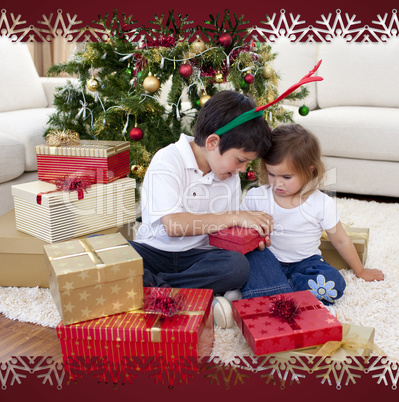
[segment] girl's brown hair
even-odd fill
[[[316,190],[324,176],[325,172],[325,168],[321,158],[321,149],[319,141],[314,135],[299,124],[285,124],[279,126],[272,131],[272,145],[269,151],[264,158],[262,158],[263,163],[260,164],[259,180],[261,184],[268,184],[268,177],[266,168],[266,164],[274,166],[281,163],[285,160],[290,166],[303,180],[305,184],[301,191],[302,197],[306,198]]]

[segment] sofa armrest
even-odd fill
[[[39,77],[41,83],[43,87],[48,103],[48,107],[52,107],[53,105],[54,94],[56,93],[56,88],[63,87],[67,85],[69,81],[73,83],[78,80],[76,78],[64,77]]]

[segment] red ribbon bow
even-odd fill
[[[81,176],[71,175],[72,176],[67,176],[63,179],[58,179],[52,182],[56,185],[57,189],[52,191],[42,192],[38,193],[36,197],[37,204],[41,205],[42,199],[42,195],[59,191],[65,191],[69,192],[76,191],[78,192],[78,200],[84,199],[84,192],[87,192],[87,189],[91,187],[91,181],[89,177],[85,176]]]

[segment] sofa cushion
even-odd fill
[[[14,179],[18,177],[23,174],[25,167],[25,150],[23,144],[13,137],[4,133],[0,133],[0,183],[6,182]]]
[[[318,60],[318,47],[317,43],[296,43],[290,42],[289,38],[285,37],[279,37],[275,43],[271,43],[272,52],[278,54],[273,62],[273,67],[281,79],[279,86],[279,94],[281,94],[291,86],[297,82],[317,64]],[[304,86],[309,90],[309,95],[303,100],[294,101],[284,100],[283,104],[299,106],[305,104],[312,110],[317,107],[316,90],[316,83],[311,83]],[[322,64],[319,71],[314,75],[323,75],[324,71],[324,64]]]
[[[399,176],[399,163],[390,161],[376,161],[372,160],[330,157],[323,158],[329,180],[323,188],[328,191],[334,192],[375,195],[381,195],[389,197],[399,197],[399,188],[396,184]],[[387,215],[387,222],[390,220]]]
[[[43,135],[47,127],[47,124],[49,117],[55,110],[54,108],[42,108],[40,109],[29,109],[0,113],[0,125],[1,131],[13,137],[23,144],[25,149],[25,156],[24,160],[25,166],[25,171],[33,171],[37,170],[37,164],[35,150],[35,146],[45,142]]]
[[[310,130],[320,139],[323,154],[327,156],[385,161],[398,161],[399,149],[399,108],[358,107],[354,106],[347,106],[345,107],[333,107],[311,111],[305,118],[296,113],[294,117],[297,122]]]
[[[10,111],[29,108],[42,108],[48,105],[47,99],[26,43],[14,43],[6,37],[0,37],[0,112]]]
[[[341,38],[337,38],[331,43],[320,43],[320,57],[323,61],[321,74],[325,80],[317,83],[318,104],[322,108],[334,106],[366,106],[399,107],[399,37],[394,37],[386,43],[347,43]]]

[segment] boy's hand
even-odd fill
[[[364,269],[362,272],[357,275],[357,277],[362,279],[366,281],[372,281],[377,280],[375,281],[380,281],[384,280],[384,275],[381,270],[377,269],[372,269],[364,268]]]
[[[255,229],[261,237],[264,237],[272,232],[273,226],[273,220],[271,216],[263,212],[259,211],[240,211],[238,221],[238,226],[243,227]]]

